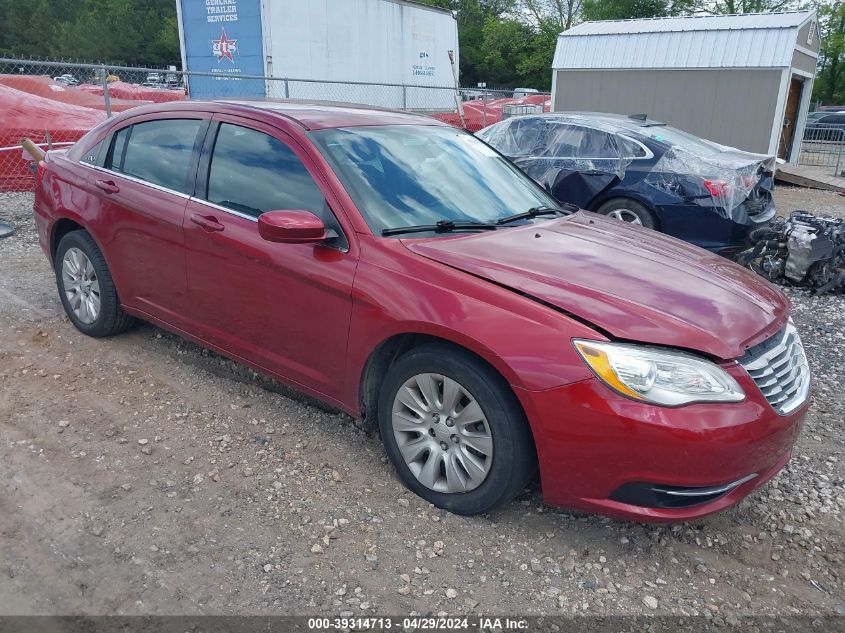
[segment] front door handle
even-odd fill
[[[116,185],[114,181],[110,180],[96,180],[95,185],[100,189],[107,193],[116,193],[120,191],[120,188]]]
[[[209,232],[223,231],[225,227],[213,216],[205,216],[198,214],[192,214],[190,219],[194,223],[198,225]]]

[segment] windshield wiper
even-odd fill
[[[507,216],[496,221],[496,225],[503,225],[525,219],[531,219],[539,216],[560,214],[565,215],[570,215],[578,210],[577,206],[564,203],[559,207],[552,207],[542,206],[534,207],[524,212]]]
[[[496,224],[468,221],[439,220],[436,224],[426,225],[415,225],[400,227],[386,228],[381,231],[381,236],[390,236],[408,233],[429,232],[443,233],[452,232],[458,230],[494,230],[498,228]]]

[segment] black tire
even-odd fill
[[[63,236],[57,248],[54,264],[54,268],[59,295],[67,316],[78,330],[87,335],[94,337],[106,337],[124,332],[134,324],[135,320],[123,311],[114,283],[101,251],[89,233],[83,230],[76,230]],[[70,248],[76,248],[82,251],[91,263],[94,269],[99,287],[100,308],[97,317],[90,323],[86,323],[79,318],[71,306],[66,294],[62,272],[63,261],[66,253]]]
[[[626,198],[615,198],[604,203],[597,209],[597,213],[605,215],[609,215],[615,211],[626,211],[638,218],[641,225],[646,228],[655,229],[657,225],[656,219],[653,213],[646,207],[642,204],[634,200]]]
[[[472,515],[490,511],[509,501],[523,490],[536,472],[537,464],[535,449],[528,422],[516,398],[506,381],[488,365],[471,354],[445,344],[430,344],[411,350],[391,367],[380,389],[378,408],[378,419],[381,436],[388,455],[404,484],[416,494],[438,507],[460,515]],[[493,443],[492,462],[482,483],[468,492],[441,492],[425,486],[412,472],[402,456],[392,427],[392,417],[394,400],[399,389],[409,379],[423,373],[440,374],[456,381],[472,394],[486,417]]]

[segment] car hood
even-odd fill
[[[772,334],[785,322],[789,308],[788,300],[767,281],[732,262],[654,231],[621,223],[583,210],[567,218],[491,232],[435,239],[402,240],[407,248],[417,254],[546,302],[608,333],[614,338],[697,350],[722,359],[738,358],[747,348]]]

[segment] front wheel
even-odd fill
[[[630,199],[618,198],[606,202],[597,209],[597,213],[603,214],[609,217],[633,224],[652,229],[656,228],[656,222],[654,216],[651,211],[642,204]]]
[[[380,430],[388,455],[405,485],[421,497],[438,507],[460,514],[470,515],[489,511],[510,500],[524,488],[536,471],[536,459],[530,429],[518,402],[505,381],[487,365],[468,353],[443,345],[431,345],[412,350],[393,365],[381,389],[378,414]]]

